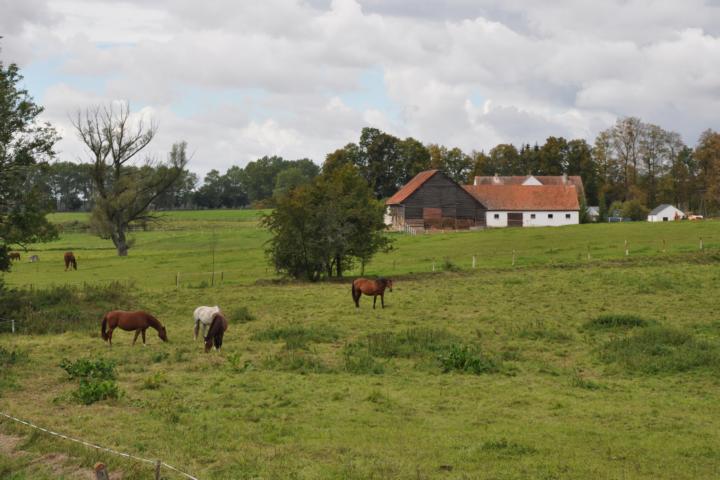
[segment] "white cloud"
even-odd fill
[[[680,132],[692,144],[704,128],[718,128],[716,112],[720,106],[720,14],[719,4],[700,0],[608,0],[564,0],[528,2],[523,0],[428,0],[421,3],[404,0],[272,0],[261,2],[166,0],[81,0],[29,1],[0,0],[3,58],[25,66],[55,58],[61,67],[47,72],[49,86],[42,96],[48,118],[63,130],[62,153],[73,159],[82,152],[67,125],[67,114],[88,103],[129,100],[133,106],[153,109],[161,126],[154,148],[165,152],[175,140],[186,139],[195,153],[193,168],[203,173],[211,168],[224,169],[266,154],[280,154],[289,158],[309,157],[321,163],[325,154],[357,138],[362,127],[372,125],[395,134],[467,149],[488,149],[500,142],[541,142],[549,135],[592,137],[619,116],[634,115]],[[363,84],[365,74],[379,71],[384,75],[380,93]],[[360,105],[346,99],[359,93],[365,96]]]

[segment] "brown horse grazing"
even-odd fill
[[[384,292],[387,287],[391,293],[393,284],[392,280],[383,278],[382,277],[376,280],[367,279],[363,278],[355,279],[352,284],[352,296],[357,308],[359,308],[359,303],[361,295],[363,294],[374,297],[373,302],[373,309],[375,309],[377,296],[380,296],[382,309],[384,306]]]
[[[205,338],[205,353],[209,352],[214,343],[216,350],[220,350],[223,340],[224,334],[228,327],[228,323],[226,319],[222,314],[218,312],[214,316],[207,335]]]
[[[21,254],[18,252],[10,252],[9,254],[9,258],[11,261],[15,260],[20,261],[21,259]]]
[[[70,252],[65,252],[64,256],[65,270],[66,271],[71,267],[75,270],[77,270],[77,262],[73,252],[68,251]]]
[[[166,328],[154,317],[148,313],[143,311],[125,311],[117,310],[106,313],[102,320],[101,332],[102,338],[112,346],[112,338],[113,330],[118,327],[123,330],[136,332],[133,342],[133,346],[141,333],[144,347],[146,343],[145,331],[150,327],[157,329],[159,338],[167,342],[167,337]]]

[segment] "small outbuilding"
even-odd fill
[[[673,206],[668,204],[662,204],[657,207],[650,212],[647,218],[647,222],[659,222],[680,220],[685,218],[685,214],[680,210]]]

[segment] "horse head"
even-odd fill
[[[159,338],[165,342],[167,342],[168,341],[167,334],[165,326],[161,326],[156,330],[158,330],[158,334]]]
[[[383,279],[383,282],[386,288],[388,288],[389,291],[392,292],[393,286],[393,281],[390,279]]]

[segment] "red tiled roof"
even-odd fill
[[[577,191],[574,185],[549,185],[535,186],[513,185],[471,185],[463,187],[490,211],[574,211],[579,210],[579,205]]]
[[[474,185],[521,185],[531,176],[525,175],[523,176],[478,176],[474,177]],[[581,176],[571,175],[567,176],[566,184],[563,176],[553,176],[533,175],[540,183],[547,186],[552,185],[573,185],[581,195],[584,195],[584,188]]]
[[[400,204],[410,196],[437,172],[439,170],[428,170],[419,173],[413,178],[397,192],[385,202],[388,205]]]

